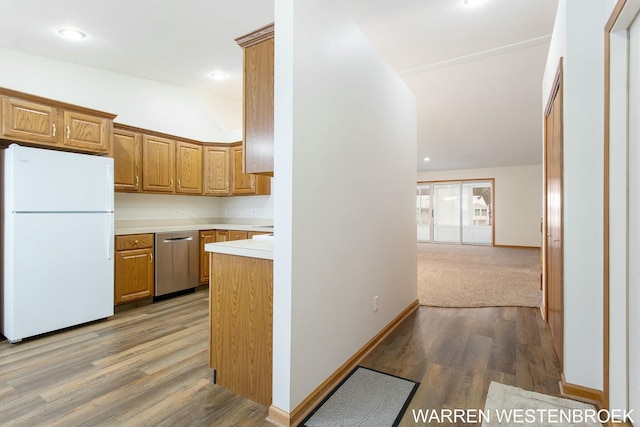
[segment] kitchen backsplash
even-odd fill
[[[225,223],[241,220],[248,223],[262,223],[266,220],[273,220],[273,196],[216,197],[152,194],[115,193],[115,221],[146,220],[160,220],[167,222],[189,220],[195,219]]]

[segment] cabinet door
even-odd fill
[[[114,300],[116,305],[148,297],[153,296],[154,282],[154,272],[153,249],[148,247],[147,249],[137,249],[133,250],[117,251],[115,255],[115,298]]]
[[[204,250],[205,243],[206,244],[215,242],[215,230],[208,230],[206,231],[200,231],[200,284],[208,283],[209,279],[209,253]]]
[[[210,147],[204,146],[204,189],[203,194],[230,195],[230,175],[229,170],[230,164],[228,147]]]
[[[19,141],[33,142],[54,145],[58,143],[61,139],[61,128],[58,115],[58,110],[54,107],[10,97],[2,97],[2,137],[8,139]]]
[[[112,121],[105,118],[69,111],[64,111],[64,137],[63,142],[65,146],[99,153],[108,153],[110,146]]]
[[[245,172],[250,173],[268,173],[273,174],[274,166],[273,160],[274,130],[274,39],[272,38],[244,48],[243,52],[244,60],[244,126]]]
[[[243,168],[242,147],[232,147],[232,159],[233,163],[232,194],[255,194],[255,175],[247,174],[243,173]]]
[[[248,232],[246,231],[231,230],[230,232],[229,230],[229,238],[231,241],[240,240],[244,240],[248,239]]]
[[[176,146],[176,176],[177,182],[176,193],[202,194],[202,171],[203,167],[202,158],[202,146],[197,144],[187,143],[188,142],[177,141]]]
[[[140,143],[141,135],[138,133],[122,130],[114,129],[112,138],[114,163],[114,182],[116,191],[124,191],[135,192],[140,191],[140,167],[142,152],[141,141]]]
[[[174,192],[175,158],[174,141],[168,139],[147,135],[143,135],[142,146],[143,144],[143,172],[142,183],[144,191],[150,191],[171,193]]]
[[[230,239],[230,232],[227,230],[215,230],[215,242],[220,242],[229,241]]]

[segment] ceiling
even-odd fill
[[[541,82],[558,0],[486,0],[481,5],[465,6],[462,0],[341,0],[340,2],[376,48],[416,94],[418,105],[418,171],[510,166],[541,163],[542,111]],[[273,21],[274,3],[267,0],[165,0],[161,1],[131,0],[87,1],[83,0],[0,0],[0,16],[4,17],[0,30],[0,47],[201,90],[241,97],[242,54],[234,39]],[[87,38],[71,43],[57,36],[57,29],[70,27],[86,32]],[[222,81],[210,79],[209,74],[216,69],[226,72],[229,77]]]

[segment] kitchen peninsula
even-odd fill
[[[255,239],[205,244],[205,250],[210,253],[209,311],[210,329],[210,366],[214,371],[214,381],[219,385],[268,407],[272,402],[272,394],[273,278],[273,236],[259,236]]]

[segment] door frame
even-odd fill
[[[604,128],[603,255],[603,379],[602,405],[606,408],[612,407],[628,409],[630,405],[630,374],[628,359],[630,349],[631,331],[628,325],[630,309],[629,286],[629,241],[626,237],[632,232],[629,226],[629,198],[630,184],[628,174],[630,166],[628,130],[630,122],[628,118],[629,106],[629,29],[640,11],[640,0],[618,0],[605,26],[604,115]],[[611,190],[622,185],[622,194]],[[624,218],[621,222],[620,212],[623,212]],[[621,257],[620,251],[625,252],[626,256]],[[626,91],[626,95],[620,95]]]
[[[547,216],[548,196],[547,192],[548,178],[548,166],[549,162],[548,153],[549,138],[547,124],[548,118],[556,98],[559,95],[562,101],[563,91],[563,58],[561,57],[559,61],[549,97],[544,112],[543,177],[543,232],[542,245],[543,275],[542,288],[543,294],[541,310],[542,315],[546,322],[549,323],[548,312],[548,285],[549,265],[548,258],[549,254],[548,247],[549,226]],[[560,185],[560,221],[561,233],[560,237],[562,244],[559,263],[561,267],[560,276],[560,282],[563,283],[564,250],[564,230],[563,223],[564,219],[563,210],[563,181],[561,178]],[[563,324],[562,328],[561,347],[558,355],[561,373],[563,369],[564,326]],[[560,169],[561,177],[563,173],[562,156],[561,154]],[[561,125],[564,130],[563,117],[561,114]],[[561,153],[563,152],[562,148],[563,142],[561,140]],[[562,306],[564,301],[562,295]],[[562,307],[562,312],[564,315],[564,310]],[[562,109],[562,102],[560,106]]]

